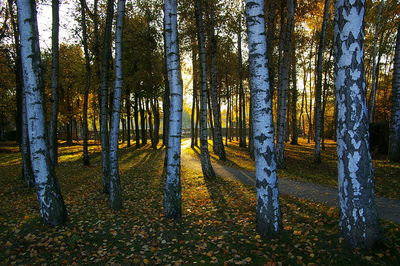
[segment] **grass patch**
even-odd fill
[[[279,237],[263,240],[255,231],[255,189],[230,179],[219,178],[205,181],[200,172],[187,165],[182,166],[183,218],[177,221],[164,218],[162,213],[163,183],[163,150],[152,150],[149,145],[141,148],[123,148],[120,153],[121,181],[124,208],[117,213],[109,209],[106,195],[102,193],[101,180],[100,157],[99,153],[91,153],[91,167],[82,167],[79,155],[71,157],[75,147],[62,148],[57,173],[69,214],[69,220],[64,226],[52,227],[42,225],[37,209],[37,203],[34,191],[26,188],[20,178],[20,164],[7,164],[3,157],[10,154],[0,154],[0,184],[2,188],[0,195],[1,204],[0,213],[0,264],[47,264],[51,265],[60,264],[172,264],[178,265],[205,264],[253,264],[257,265],[304,264],[397,264],[400,257],[400,227],[392,223],[383,223],[386,235],[385,243],[369,251],[350,250],[338,235],[337,227],[338,217],[335,209],[286,196],[281,197],[284,231]],[[228,149],[229,160],[241,162],[245,152],[231,145]]]

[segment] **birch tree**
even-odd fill
[[[322,96],[322,85],[323,63],[323,57],[325,49],[325,41],[327,22],[328,17],[329,13],[330,0],[325,0],[323,20],[320,36],[318,49],[317,64],[317,76],[315,96],[314,119],[315,120],[314,124],[315,136],[314,134],[315,139],[314,160],[315,163],[321,163],[321,133],[323,129],[322,126],[322,110],[321,106]]]
[[[390,161],[399,162],[400,160],[400,22],[398,25],[396,43],[395,51],[393,72],[392,91],[392,106],[391,119],[389,141],[389,151],[388,156]]]
[[[210,30],[209,28],[210,41],[211,68],[210,70],[211,74],[210,87],[211,96],[212,110],[214,121],[214,125],[213,148],[214,152],[218,155],[220,160],[226,160],[226,155],[222,139],[221,116],[220,106],[218,96],[218,79],[217,56],[217,37],[215,33],[216,22],[215,21],[215,4],[210,2],[210,15]]]
[[[108,90],[109,68],[109,64],[111,53],[111,34],[112,24],[114,9],[114,0],[107,0],[107,7],[106,24],[105,26],[103,48],[101,60],[100,77],[101,84],[100,91],[100,120],[101,142],[102,150],[101,150],[103,177],[102,176],[103,184],[103,190],[105,193],[109,193],[109,143],[108,120]]]
[[[289,83],[289,72],[291,57],[291,48],[292,36],[294,24],[294,0],[287,0],[287,22],[284,27],[283,22],[281,26],[281,31],[285,31],[281,36],[281,42],[284,42],[281,44],[282,54],[279,66],[278,81],[278,119],[277,142],[277,146],[276,150],[277,160],[279,167],[284,167],[284,148],[286,136],[287,112],[287,98]]]
[[[109,155],[110,165],[110,180],[109,193],[110,207],[116,211],[122,207],[120,183],[118,160],[118,148],[119,132],[120,116],[122,96],[123,78],[122,47],[123,27],[125,8],[125,0],[118,0],[117,7],[117,18],[115,34],[115,84],[114,89],[112,111],[111,118],[110,141],[109,147],[110,151]]]
[[[86,0],[81,0],[81,19],[82,37],[82,41],[84,50],[85,64],[85,86],[84,90],[83,113],[83,165],[87,166],[90,165],[89,155],[88,150],[88,104],[89,92],[91,84],[91,69],[89,51],[87,37],[86,14],[85,8],[86,6]]]
[[[335,53],[335,81],[337,112],[337,143],[339,198],[340,202],[340,221],[339,226],[342,235],[351,246],[364,248],[372,246],[381,236],[375,203],[373,173],[369,144],[368,122],[365,91],[364,54],[364,22],[365,0],[354,1],[336,0],[335,7],[334,41]]]
[[[164,213],[166,217],[173,218],[181,218],[181,183],[180,179],[181,163],[181,144],[182,122],[182,112],[183,90],[180,67],[179,41],[178,37],[177,20],[177,0],[164,0],[164,30],[166,63],[170,93],[169,124],[168,130],[166,175],[166,179],[164,197]]]
[[[252,110],[254,145],[255,152],[256,174],[257,200],[256,212],[257,232],[264,237],[277,233],[281,230],[281,214],[279,202],[279,194],[276,169],[277,165],[274,150],[274,133],[272,111],[272,95],[270,91],[267,55],[266,32],[264,18],[264,0],[246,0],[246,9],[248,40],[249,54],[250,78],[250,83],[252,102]]]
[[[51,114],[49,128],[49,153],[51,162],[52,162],[54,166],[57,162],[58,151],[57,142],[57,130],[58,108],[58,97],[59,75],[59,0],[52,0],[52,46],[51,51],[52,55],[51,78]]]
[[[207,117],[207,100],[208,96],[207,79],[206,54],[205,47],[205,39],[203,19],[203,14],[201,0],[195,0],[195,8],[196,22],[198,41],[198,45],[200,69],[200,81],[201,85],[200,92],[200,146],[201,153],[200,156],[203,174],[205,178],[215,178],[215,173],[211,164],[209,152],[208,147],[208,140]]]
[[[49,152],[46,141],[45,116],[44,117],[42,86],[43,86],[40,65],[41,65],[35,0],[17,0],[18,16],[18,20],[21,37],[21,60],[23,72],[24,86],[24,95],[26,107],[27,130],[28,134],[32,168],[34,175],[41,216],[44,222],[51,225],[59,225],[66,221],[67,213],[56,176],[49,157]]]

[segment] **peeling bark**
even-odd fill
[[[180,177],[181,171],[181,144],[182,122],[182,112],[183,90],[181,75],[180,65],[179,44],[177,22],[177,0],[164,0],[164,29],[166,48],[166,58],[168,78],[170,93],[169,124],[168,139],[165,188],[164,199],[164,213],[166,217],[173,218],[180,218],[182,213],[181,202],[181,181]]]
[[[120,182],[118,160],[118,149],[119,135],[120,115],[122,98],[123,76],[123,70],[122,55],[123,51],[122,46],[123,31],[125,8],[125,0],[118,0],[117,7],[117,19],[115,33],[115,80],[112,110],[111,119],[110,140],[109,147],[110,151],[109,155],[110,167],[110,183],[109,197],[110,207],[115,210],[118,210],[122,208],[122,204]]]
[[[26,105],[26,114],[30,153],[32,166],[41,216],[45,223],[51,225],[58,225],[64,223],[67,218],[67,213],[56,176],[49,157],[49,151],[47,145],[44,110],[43,106],[42,79],[38,29],[37,22],[35,1],[31,0],[17,0],[18,14],[18,20],[21,36],[21,59],[23,72],[24,86],[24,97]]]
[[[252,113],[256,171],[257,202],[256,211],[257,232],[262,236],[266,238],[272,234],[278,233],[281,229],[281,214],[279,202],[279,194],[276,168],[277,166],[274,149],[274,133],[272,111],[272,96],[270,90],[268,67],[266,39],[264,17],[264,0],[246,0],[246,9],[249,55],[250,79],[250,83],[252,102]]]
[[[340,221],[339,226],[342,235],[352,247],[368,248],[381,239],[381,234],[377,214],[374,195],[374,187],[372,163],[369,147],[369,137],[365,85],[364,60],[364,22],[365,0],[353,1],[338,0],[335,5],[334,43],[335,51],[335,80],[337,112],[337,143],[339,198],[340,202]]]

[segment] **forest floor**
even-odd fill
[[[333,185],[328,182],[312,182],[312,178],[305,178],[313,175],[297,175],[297,179],[292,179],[288,173],[295,172],[294,168],[297,164],[290,165],[279,171],[279,189],[280,193],[327,205],[331,207],[338,207],[338,193],[337,184]],[[245,184],[255,186],[256,181],[255,176],[254,162],[249,158],[247,149],[241,148],[236,143],[227,149],[235,149],[235,159],[228,158],[226,162],[219,161],[217,156],[214,154],[212,161],[213,168],[216,174],[220,177],[227,177],[236,179]],[[386,197],[377,197],[376,201],[378,212],[380,218],[400,224],[400,200],[393,199]],[[201,171],[201,165],[199,159],[200,153],[200,149],[197,147],[190,148],[190,140],[186,139],[183,142],[182,164],[190,165],[198,171]],[[300,169],[309,168],[310,172],[315,173],[319,167],[325,167],[324,165],[311,163],[313,158],[305,158],[304,165],[299,165]],[[394,178],[390,181],[396,186],[398,182]],[[380,178],[378,182],[379,186],[381,182],[388,182],[384,179]],[[237,159],[242,158],[237,162],[243,165],[236,164],[233,160]],[[326,165],[335,164],[335,161],[327,162]],[[391,193],[396,197],[398,196],[396,192]],[[389,176],[400,176],[393,173]],[[327,151],[331,153],[335,151],[331,149]],[[305,142],[301,145],[306,146]],[[334,175],[337,179],[337,174]],[[387,195],[387,193],[382,194]]]
[[[90,146],[92,166],[83,168],[81,160],[81,145],[61,146],[59,164],[57,171],[63,195],[69,214],[69,221],[64,226],[50,227],[42,224],[37,209],[37,203],[34,191],[25,187],[20,177],[20,156],[15,145],[8,143],[0,146],[0,264],[46,264],[50,265],[59,264],[75,265],[86,264],[161,264],[165,265],[214,264],[318,265],[322,264],[349,265],[369,264],[384,265],[400,264],[400,225],[386,221],[381,222],[385,237],[381,244],[369,250],[350,250],[338,233],[338,214],[335,208],[286,195],[281,196],[284,231],[279,236],[263,239],[255,232],[255,189],[232,178],[219,177],[214,180],[205,180],[198,169],[189,163],[182,163],[182,218],[176,221],[165,218],[162,213],[163,183],[163,150],[153,150],[147,145],[138,149],[125,147],[120,150],[121,183],[123,190],[124,209],[115,213],[108,208],[107,196],[101,192],[101,175],[99,145]],[[332,158],[323,162],[324,171],[317,171],[318,166],[310,166],[308,156],[312,156],[312,145],[303,144],[299,146],[288,147],[287,153],[287,169],[280,171],[280,176],[305,181],[336,185],[333,179],[335,168],[333,148],[329,147],[323,156]],[[383,161],[375,162],[377,181],[376,187],[379,195],[395,198],[400,198],[394,188],[384,193],[385,184],[380,184],[379,172],[388,174],[380,178],[394,184],[394,177],[399,174],[398,166]],[[232,167],[239,166],[243,169],[251,170],[251,160],[246,158],[246,151],[234,142],[227,147],[228,160],[225,164]],[[186,146],[184,152],[194,155],[194,150]],[[380,169],[387,166],[394,171],[390,176],[390,170]]]

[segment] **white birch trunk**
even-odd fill
[[[264,0],[246,0],[246,9],[249,55],[250,77],[250,82],[252,102],[252,110],[254,145],[255,152],[256,172],[257,202],[256,210],[257,228],[258,233],[264,237],[277,233],[281,230],[281,214],[279,202],[279,194],[276,169],[277,165],[274,150],[274,133],[272,111],[272,96],[270,92],[265,28],[264,15]]]
[[[203,174],[205,178],[215,178],[215,173],[211,164],[211,162],[208,147],[208,140],[207,117],[207,101],[208,97],[207,78],[206,57],[205,44],[204,30],[203,19],[203,14],[202,9],[201,0],[195,0],[196,24],[197,28],[198,42],[199,57],[200,65],[200,81],[201,85],[200,94],[200,146],[201,153],[200,155],[202,170]]]
[[[364,248],[372,246],[381,237],[374,197],[374,188],[372,162],[369,150],[369,139],[368,122],[366,102],[364,62],[364,22],[365,0],[355,1],[336,0],[335,8],[334,42],[335,50],[335,81],[337,112],[337,141],[339,194],[340,206],[340,221],[339,225],[341,233],[351,246]]]
[[[323,61],[323,57],[325,49],[325,41],[327,22],[328,17],[329,13],[330,0],[325,0],[324,13],[322,26],[320,34],[320,38],[319,42],[317,62],[317,76],[315,96],[314,119],[315,140],[314,159],[314,163],[321,163],[321,143],[322,121],[322,107],[321,109],[322,103],[322,83]]]
[[[125,0],[118,0],[117,7],[117,18],[115,34],[115,83],[111,118],[110,141],[109,147],[110,151],[109,153],[110,169],[110,195],[109,193],[110,207],[116,211],[122,207],[120,183],[118,160],[118,147],[119,133],[120,115],[122,96],[123,78],[122,47],[123,27],[125,8]]]
[[[398,24],[397,35],[395,52],[394,61],[393,77],[392,86],[392,105],[391,122],[389,140],[389,152],[388,156],[390,161],[399,162],[400,160],[400,23]]]
[[[180,218],[182,213],[181,208],[181,182],[180,178],[181,168],[181,143],[182,121],[182,112],[183,90],[180,67],[179,42],[178,36],[177,13],[177,0],[164,0],[164,25],[165,49],[166,63],[170,93],[169,122],[167,148],[166,175],[166,180],[164,196],[164,213],[166,217],[173,218]]]
[[[46,224],[55,225],[63,224],[67,217],[67,213],[54,170],[49,157],[49,153],[47,145],[42,89],[40,53],[35,1],[31,0],[17,0],[18,14],[18,19],[21,36],[21,58],[23,73],[25,93],[26,113],[28,128],[28,134],[32,168],[34,175],[40,212],[43,220]]]

